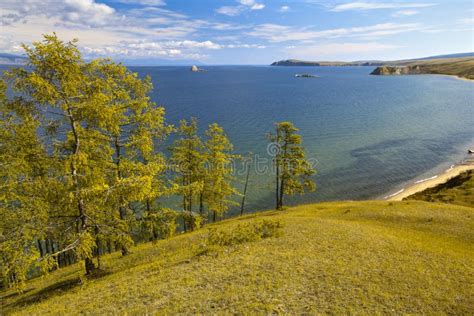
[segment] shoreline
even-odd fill
[[[453,165],[442,173],[433,176],[429,178],[414,181],[413,183],[392,194],[387,195],[382,198],[382,200],[391,201],[400,201],[407,197],[417,193],[444,183],[452,178],[457,176],[462,173],[469,170],[474,170],[474,161],[468,160],[468,161],[455,165]]]
[[[432,75],[446,76],[454,78],[460,80],[470,82],[474,82],[474,79],[470,79],[465,77],[457,76],[459,75],[442,74],[434,74]]]

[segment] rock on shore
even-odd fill
[[[420,67],[421,66],[416,65],[414,66],[381,66],[374,69],[375,70],[371,72],[371,75],[401,75],[414,74],[418,74],[422,73]]]

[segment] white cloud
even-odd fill
[[[267,47],[265,45],[253,44],[230,44],[223,46],[226,48],[252,48],[263,49]]]
[[[330,11],[339,12],[353,10],[362,10],[385,9],[392,9],[413,8],[418,8],[429,7],[437,4],[431,3],[400,3],[402,2],[394,3],[370,2],[352,2],[350,3],[340,4],[333,7]]]
[[[0,29],[0,51],[15,53],[23,52],[19,47],[20,42],[29,44],[33,41],[40,40],[43,34],[50,34],[55,31],[62,40],[70,40],[74,38],[79,38],[79,48],[83,50],[87,58],[93,58],[97,56],[136,58],[202,59],[207,57],[209,52],[223,49],[242,48],[257,49],[263,46],[258,44],[244,44],[237,42],[238,38],[228,39],[225,44],[215,42],[215,36],[211,40],[199,37],[199,34],[205,34],[210,30],[214,30],[215,35],[235,35],[228,32],[249,28],[250,26],[237,24],[221,23],[198,19],[192,19],[185,15],[159,6],[164,1],[150,0],[141,0],[140,3],[146,5],[131,8],[125,11],[120,11],[94,0],[26,0],[26,5],[15,0],[2,0],[0,4],[0,16],[4,24]]]
[[[288,6],[282,6],[281,8],[280,6],[279,12],[288,12],[290,11],[290,7]]]
[[[244,6],[224,6],[217,9],[216,10],[217,13],[229,16],[236,16],[241,14],[245,8]]]
[[[401,46],[387,44],[383,44],[375,42],[346,42],[344,43],[331,43],[315,45],[290,46],[285,49],[285,51],[290,57],[314,60],[324,59],[328,57],[332,58],[335,56],[346,56],[352,58],[358,54],[370,53],[372,54],[395,49]]]
[[[66,23],[78,23],[84,26],[95,26],[106,25],[110,19],[114,16],[115,9],[103,3],[98,3],[93,0],[66,0],[62,1],[54,0],[46,0],[42,1],[34,0],[30,0],[23,2],[15,0],[3,0],[0,5],[1,12],[0,19],[1,25],[8,25],[16,22],[27,23],[29,17],[33,15],[38,16],[42,16],[48,18],[58,17],[61,22]]]
[[[253,0],[238,0],[239,3],[246,6],[251,6],[255,4],[255,1]]]
[[[209,40],[205,41],[194,41],[190,40],[174,41],[167,41],[129,40],[127,41],[122,41],[114,45],[84,46],[83,51],[88,55],[94,57],[108,56],[112,55],[121,58],[145,58],[154,57],[178,59],[202,59],[209,56],[202,51],[207,51],[224,49],[247,48],[261,49],[266,47],[258,44],[245,44],[239,43],[222,45]]]
[[[471,18],[465,18],[461,19],[458,21],[460,25],[461,24],[466,25],[470,25],[474,26],[474,17],[469,17]]]
[[[163,0],[117,0],[117,2],[128,4],[135,4],[147,6],[165,6],[166,4],[167,3]]]
[[[244,12],[248,10],[261,10],[265,8],[265,5],[261,3],[258,3],[254,0],[237,0],[237,2],[241,5],[233,6],[224,6],[219,8],[215,10],[217,13],[229,16],[237,16]]]
[[[374,25],[361,27],[343,28],[323,30],[317,30],[317,31],[306,28],[298,28],[275,24],[262,24],[255,27],[253,31],[246,33],[248,35],[268,40],[268,41],[273,42],[300,41],[311,42],[316,39],[327,38],[327,39],[345,37],[378,37],[401,33],[410,32],[423,29],[418,23],[407,23],[403,24],[391,23],[383,23]]]
[[[266,5],[257,3],[253,5],[249,8],[252,10],[260,10],[266,7],[264,6]]]
[[[392,14],[393,17],[397,17],[412,16],[418,14],[419,12],[415,10],[401,10]]]

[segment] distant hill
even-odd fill
[[[451,58],[455,58],[470,57],[474,57],[474,52],[467,52],[467,53],[449,54],[443,55],[429,56],[431,57],[418,58],[418,60],[438,59]]]
[[[396,65],[419,60],[446,59],[458,58],[467,57],[474,57],[474,52],[466,52],[468,53],[463,53],[442,55],[411,59],[392,61],[371,60],[353,61],[349,62],[335,61],[305,61],[296,59],[292,59],[277,61],[272,63],[271,66],[375,66],[392,65]]]
[[[470,56],[471,57],[451,58],[445,58],[431,59],[431,58],[416,60],[393,62],[389,62],[376,68],[371,74],[376,75],[397,75],[420,74],[436,74],[451,75],[472,80],[474,80],[474,57]]]
[[[285,60],[275,62],[270,65],[273,66],[380,66],[385,63],[382,61],[357,61],[351,62],[329,61],[305,61],[293,59]]]
[[[27,59],[26,57],[22,56],[5,53],[0,53],[0,65],[18,65],[25,64]]]

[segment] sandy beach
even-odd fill
[[[416,193],[443,183],[465,171],[474,169],[474,162],[470,161],[459,165],[456,165],[450,168],[443,173],[437,175],[427,179],[421,180],[415,182],[411,185],[393,194],[386,197],[385,200],[396,201],[400,201],[405,198]]]

